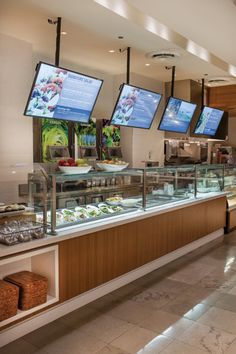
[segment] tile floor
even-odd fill
[[[236,231],[226,236],[226,242],[204,247],[181,258],[160,269],[155,271],[116,291],[43,327],[0,349],[0,354],[29,354],[33,353],[44,354],[130,354],[134,353],[143,354],[202,354],[206,353],[221,354],[236,354]]]

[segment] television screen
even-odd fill
[[[74,72],[48,64],[40,62],[37,70],[30,94],[25,110],[24,114],[28,116],[44,118],[51,118],[63,120],[68,120],[77,122],[88,123],[102,85],[103,80],[98,79],[78,73]]]
[[[168,101],[160,122],[158,129],[160,130],[181,133],[186,133],[188,129],[193,116],[196,109],[197,105],[183,100],[172,97],[170,97]]]
[[[148,90],[126,84],[123,84],[120,91],[112,116],[111,121],[111,125],[126,126],[130,127],[139,128],[149,129],[153,121],[162,97],[162,95]]]
[[[215,135],[219,125],[225,111],[205,106],[203,109],[195,127],[194,134],[199,134],[213,136]]]

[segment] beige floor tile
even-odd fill
[[[222,296],[222,292],[219,291],[214,289],[211,289],[211,291],[208,296],[207,296],[203,299],[201,300],[201,304],[202,303],[209,306],[214,306],[214,305]]]
[[[108,312],[106,314],[123,320],[134,324],[140,324],[144,320],[150,316],[151,316],[153,312],[152,308],[147,306],[143,306],[133,301],[128,300],[120,304]]]
[[[189,329],[191,325],[195,322],[186,318],[180,318],[177,322],[167,328],[166,330],[162,332],[162,334],[169,337],[176,338],[176,339],[181,335],[188,329]]]
[[[38,348],[42,348],[48,344],[52,343],[58,339],[59,339],[67,335],[71,330],[63,324],[58,321],[54,321],[24,336],[23,339],[30,343]]]
[[[86,306],[72,312],[58,319],[57,321],[69,327],[76,328],[77,328],[85,324],[101,315],[101,313],[94,309],[87,306]]]
[[[215,327],[228,332],[231,333],[236,334],[236,313],[222,309],[214,307],[212,307],[202,316],[200,318],[197,322],[204,324],[211,327]]]
[[[106,346],[106,343],[100,340],[93,336],[91,336],[79,329],[77,330],[73,330],[68,334],[54,341],[47,345],[43,349],[49,354],[93,354],[97,352]]]
[[[98,338],[107,343],[109,343],[121,335],[128,330],[129,330],[135,326],[131,324],[118,318],[106,315],[102,315],[82,326],[81,330],[89,334]]]
[[[196,347],[191,346],[185,343],[178,341],[179,340],[174,340],[171,344],[166,347],[161,353],[162,354],[206,354],[206,353],[210,354],[210,352],[208,351],[203,350]]]
[[[215,354],[224,353],[234,341],[236,337],[235,335],[225,332],[214,327],[209,327],[205,325],[199,323],[195,323],[186,331],[179,337],[179,340],[185,342],[185,343],[206,351],[209,353]]]
[[[158,311],[155,311],[146,319],[139,325],[142,327],[151,330],[157,333],[167,335],[167,333],[172,333],[172,336],[178,332],[178,326],[177,328],[178,322],[180,327],[180,322],[182,318],[180,316],[162,311],[160,310],[156,310]],[[181,321],[183,327],[182,330],[184,329],[185,325],[188,326],[192,324],[192,321],[191,321],[187,319],[183,319],[182,323]]]
[[[168,279],[171,279],[176,281],[183,282],[188,284],[193,285],[197,283],[204,277],[208,274],[215,269],[215,267],[210,265],[206,265],[197,261],[193,263],[192,263],[187,267],[183,267],[168,277]]]
[[[22,339],[18,339],[7,345],[1,348],[0,349],[0,354],[32,354],[37,352],[37,348],[31,344]]]
[[[158,309],[168,304],[171,300],[175,299],[177,295],[169,292],[168,291],[162,291],[154,289],[149,288],[131,298],[132,301],[145,305],[147,305],[151,306],[156,309]]]
[[[195,305],[194,307],[184,314],[184,317],[193,321],[195,321],[199,319],[207,310],[208,312],[209,306],[204,304],[198,303],[200,304]]]
[[[162,310],[166,312],[172,313],[180,316],[184,316],[184,314],[189,312],[192,308],[194,308],[197,304],[196,300],[190,299],[184,295],[183,294],[183,299],[179,298],[176,299],[168,303],[166,306],[162,307]]]
[[[236,352],[236,340],[234,340],[234,341],[225,352],[224,354],[235,354]]]
[[[173,340],[163,335],[159,335],[151,341],[143,348],[138,351],[137,354],[155,354],[162,353],[162,352],[172,341]]]
[[[236,271],[234,270],[229,270],[228,272],[224,272],[224,270],[217,270],[210,273],[200,280],[197,286],[208,289],[217,289],[217,290],[222,292],[227,293],[236,285]]]
[[[121,301],[117,296],[116,296],[112,294],[108,294],[94,301],[88,305],[89,307],[101,312],[106,312],[112,309],[122,302]]]
[[[234,295],[228,294],[224,294],[226,295],[222,295],[222,297],[216,302],[214,306],[218,308],[219,308],[234,312],[236,313],[236,296]]]
[[[108,344],[109,345],[107,345],[103,348],[97,352],[95,353],[98,354],[129,354],[129,353],[119,348],[117,348],[113,346]]]
[[[159,345],[161,351],[164,347],[166,343],[167,346],[171,341],[171,339],[164,336],[158,336],[155,332],[142,328],[136,326],[122,335],[110,344],[114,346],[126,351],[130,353],[154,353],[156,352],[147,350],[153,350],[153,346],[154,346],[157,354],[158,352],[159,354],[158,347]],[[158,342],[158,337],[160,338],[160,342]],[[145,349],[146,351],[140,351]],[[155,346],[154,344],[155,341]]]
[[[185,283],[169,279],[170,278],[165,278],[161,280],[157,282],[156,282],[151,286],[147,289],[155,290],[159,292],[167,293],[175,295],[177,295],[181,294],[186,291],[190,288],[190,285],[189,285]]]
[[[236,295],[236,286],[234,286],[234,287],[230,289],[227,293],[232,295]]]

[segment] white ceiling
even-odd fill
[[[236,38],[236,27],[234,19],[236,12],[236,7],[232,4],[232,0],[135,0],[103,0],[107,8],[92,0],[5,0],[1,0],[0,31],[32,43],[35,51],[44,60],[53,58],[55,43],[55,28],[47,23],[47,18],[61,16],[63,24],[63,29],[69,33],[62,38],[61,56],[65,61],[116,74],[124,72],[126,63],[124,54],[119,53],[119,49],[131,45],[131,70],[140,74],[165,81],[170,81],[170,71],[164,69],[165,63],[157,64],[150,61],[145,55],[148,52],[161,49],[175,49],[182,55],[176,64],[177,79],[200,79],[206,72],[210,76],[228,76],[228,64],[236,64],[236,54],[233,48],[233,38]],[[152,32],[139,23],[147,14],[151,15],[156,27],[155,20],[160,21],[168,27],[169,41]],[[199,58],[198,52],[194,55],[180,45],[178,32],[187,40],[191,40],[208,49],[204,53],[203,60]],[[128,13],[123,13],[122,2],[128,7]],[[117,39],[118,35],[124,35],[124,40]],[[116,49],[114,54],[109,53],[108,49]],[[144,66],[147,62],[151,63],[150,67]],[[113,5],[112,12],[108,6]]]

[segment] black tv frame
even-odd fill
[[[146,130],[150,129],[152,125],[159,107],[162,99],[163,98],[163,94],[137,86],[129,84],[124,83],[120,85],[120,91],[115,104],[110,120],[110,124],[108,125],[114,125],[114,126],[131,128],[142,129]],[[154,114],[149,127],[148,128],[140,127],[129,125],[122,125],[115,123],[117,124],[112,124],[112,118],[114,114],[118,103],[121,96],[122,91],[124,86],[130,86],[139,89],[152,93],[160,95],[161,97]]]
[[[191,102],[183,99],[172,96],[171,95],[168,99],[163,112],[158,126],[157,130],[163,131],[176,133],[179,134],[186,134],[190,126],[192,120],[197,108],[197,104]],[[173,130],[171,130],[161,129],[160,126],[164,118],[165,113],[168,106],[169,102],[171,98],[185,102],[190,104],[195,105],[195,108],[192,116],[189,123],[188,127],[184,132],[180,132]]]
[[[201,137],[208,137],[212,138],[216,136],[218,130],[221,122],[224,116],[225,112],[224,110],[212,107],[205,105],[204,104],[203,108],[202,108],[196,123],[193,131],[194,136],[196,136],[200,138]],[[220,120],[216,130],[215,129],[215,134],[213,135],[201,133],[195,133],[196,128],[199,120],[201,116],[204,109],[205,108],[210,108],[218,110],[222,112],[223,112],[222,116]]]
[[[31,88],[23,114],[28,117],[34,117],[36,118],[47,119],[62,120],[70,122],[85,124],[89,124],[89,121],[91,117],[100,92],[103,85],[104,80],[88,75],[78,72],[59,66],[58,66],[41,61],[39,61],[39,62],[36,66],[36,71],[35,75]],[[98,91],[97,96],[95,100],[87,123],[85,122],[78,121],[60,118],[52,117],[40,116],[36,115],[32,115],[26,114],[27,110],[35,84],[38,76],[38,74],[42,64],[43,64],[71,72],[82,76],[101,81],[101,85]]]

